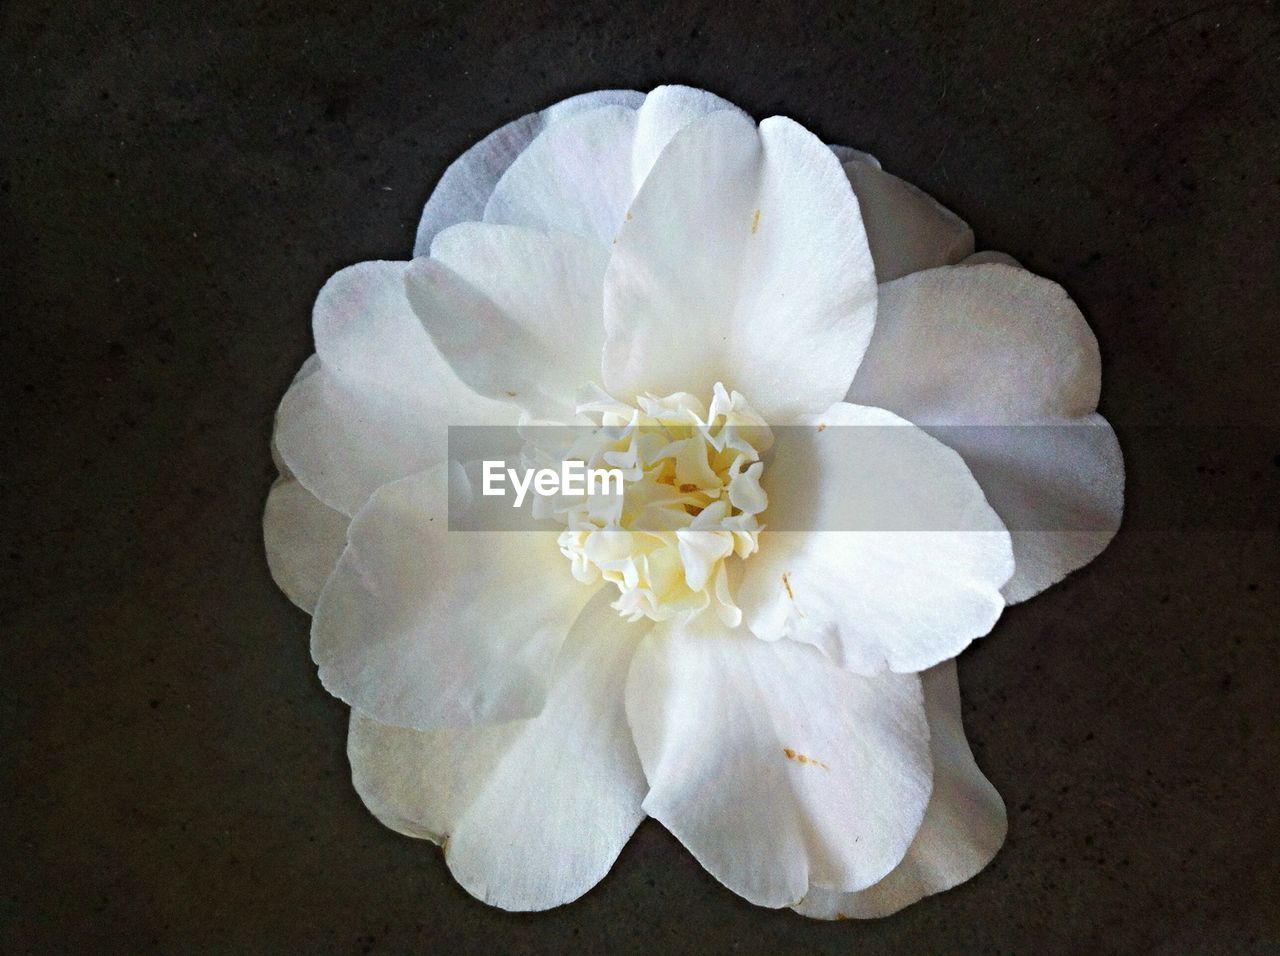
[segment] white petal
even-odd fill
[[[695,632],[659,626],[640,644],[627,685],[627,714],[650,788],[643,809],[670,829],[713,876],[754,904],[776,907],[798,903],[813,883],[854,890],[876,883],[900,861],[919,826],[930,791],[928,733],[917,675],[858,676],[835,666],[813,648],[787,641],[766,644],[739,630],[727,631],[703,614]]]
[[[624,623],[601,593],[580,615],[557,661],[545,708],[536,718],[462,730],[415,731],[382,725],[353,709],[348,748],[355,786],[368,807],[384,824],[400,832],[445,843],[448,866],[464,888],[483,901],[510,910],[539,910],[569,902],[586,892],[603,877],[644,815],[640,807],[646,786],[623,710],[624,683],[634,648],[648,627]]]
[[[264,510],[263,527],[267,561],[274,580],[291,601],[309,614],[313,612],[323,584],[334,567],[346,543],[346,530],[349,522],[346,516],[325,506],[292,478],[282,477],[273,484]]]
[[[283,460],[302,485],[324,504],[348,516],[355,514],[377,487],[422,469],[444,457],[446,446],[445,422],[436,419],[430,406],[372,386],[350,386],[323,367],[288,389],[277,412],[275,440]]]
[[[875,156],[852,147],[830,144],[828,147],[842,164],[853,162],[860,162],[871,166],[877,169],[881,169],[881,164]]]
[[[950,661],[921,674],[930,734],[930,747],[933,763],[933,789],[922,825],[902,862],[884,879],[865,890],[849,894],[815,887],[795,909],[804,915],[825,919],[885,917],[931,894],[944,891],[971,879],[989,863],[1004,842],[1008,824],[1002,799],[976,765],[964,734],[955,663]]]
[[[343,270],[331,278],[318,295],[313,320],[318,359],[313,371],[299,375],[283,399],[277,415],[275,443],[284,462],[301,483],[325,505],[352,516],[377,487],[420,470],[445,458],[448,424],[514,424],[519,415],[515,406],[483,398],[464,385],[443,359],[410,306],[403,283],[408,262],[366,262]]]
[[[616,235],[629,205],[664,147],[678,131],[708,113],[737,108],[724,100],[704,91],[681,86],[664,86],[651,91],[637,111],[632,103],[584,111],[545,129],[508,169],[497,184],[483,214],[486,221],[569,232],[609,246]]]
[[[1088,415],[1096,408],[1100,386],[1100,363],[1097,342],[1079,310],[1060,286],[1026,271],[999,264],[931,269],[881,286],[875,335],[849,391],[848,401],[885,407],[918,424],[983,425],[1037,422],[1052,418]]]
[[[1012,256],[1006,253],[994,250],[982,250],[966,257],[959,264],[964,265],[1001,264],[1017,268],[1022,268],[1021,263]]]
[[[637,114],[637,125],[631,162],[632,181],[636,189],[644,182],[661,152],[678,132],[699,118],[718,111],[729,110],[741,113],[736,106],[709,92],[684,86],[672,85],[659,87],[649,93]]]
[[[444,173],[426,205],[418,227],[414,250],[415,257],[428,254],[431,242],[438,232],[459,222],[482,220],[485,207],[497,183],[516,158],[547,127],[580,112],[609,105],[617,105],[636,108],[643,102],[644,95],[636,91],[606,90],[574,96],[539,112],[528,114],[500,128],[463,153]]]
[[[604,335],[601,297],[607,254],[602,247],[565,233],[548,234],[519,227],[467,222],[439,233],[432,247],[432,257],[415,260],[409,267],[407,285],[411,304],[455,372],[479,393],[518,403],[536,414],[567,420],[573,413],[576,394],[585,382],[598,381]]]
[[[563,231],[607,244],[612,240],[634,193],[631,175],[631,157],[637,122],[637,111],[623,106],[608,106],[574,115],[545,129],[513,163],[498,182],[484,212],[484,221]]]
[[[440,464],[420,474],[380,488],[350,524],[349,543],[321,595],[312,627],[312,655],[319,666],[321,682],[331,693],[383,723],[425,729],[530,716],[541,708],[547,675],[567,631],[592,591],[574,580],[558,548],[554,531],[465,532],[449,530],[449,468]]]
[[[1095,412],[1100,389],[1100,363],[1097,342],[1078,308],[1058,285],[1018,268],[992,263],[925,271],[883,286],[875,335],[849,392],[849,401],[874,402],[924,426],[991,426],[938,428],[937,435],[963,455],[991,502],[1013,531],[1017,572],[1004,591],[1011,602],[1026,599],[1089,561],[1104,548],[1120,524],[1123,505],[1123,460],[1109,427]]]
[[[423,391],[422,379],[436,370],[437,359],[428,337],[407,302],[403,281],[409,264],[397,261],[370,261],[344,268],[330,278],[317,295],[312,322],[318,359],[323,366],[349,383],[366,382],[394,392],[410,395]]]
[[[860,159],[844,163],[844,169],[858,199],[878,281],[882,283],[924,269],[956,263],[974,251],[974,239],[972,231],[965,222],[920,189]]]
[[[861,673],[920,671],[953,656],[990,630],[1005,606],[1000,589],[1014,569],[1009,536],[959,455],[920,430],[884,410],[841,404],[823,414],[815,427],[776,430],[773,460],[763,475],[770,506],[763,516],[768,530],[761,534],[760,551],[745,563],[738,601],[750,630],[769,640],[784,636],[820,647],[835,663]]]
[[[774,117],[755,127],[742,114],[725,110],[701,118],[677,134],[658,159],[635,200],[611,258],[605,282],[605,385],[624,400],[640,392],[709,394],[717,381],[742,392],[770,423],[785,423],[805,411],[820,411],[841,398],[870,336],[875,316],[874,274],[856,203],[838,161],[820,141],[791,121]]]
[[[273,463],[279,473],[279,479],[292,479],[296,477],[285,461],[278,446],[278,434],[274,423],[270,444],[270,452]],[[290,384],[291,388],[317,372],[320,368],[320,361],[318,356],[313,353],[302,363]]]
[[[1124,467],[1121,449],[1109,424],[1097,414],[1037,426],[934,428],[936,435],[962,455],[992,505],[1010,529],[1016,570],[1002,590],[1009,604],[1032,597],[1092,560],[1106,548],[1118,529],[1123,515]]]

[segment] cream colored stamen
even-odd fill
[[[624,473],[623,495],[559,499],[546,510],[567,525],[558,540],[561,551],[570,561],[573,575],[586,584],[604,580],[617,586],[620,595],[613,605],[625,618],[663,620],[712,607],[725,624],[736,627],[742,616],[732,597],[730,559],[745,559],[757,550],[767,496],[760,483],[764,465],[761,459],[772,443],[772,432],[740,395],[716,384],[709,407],[689,393],[638,396],[635,405],[622,404],[596,388],[584,395],[577,411],[600,422],[589,434],[576,437],[564,457],[594,468],[618,468]]]

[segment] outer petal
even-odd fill
[[[425,206],[418,228],[414,251],[415,256],[427,255],[436,232],[460,222],[481,220],[487,203],[497,183],[512,163],[542,131],[557,122],[583,111],[610,105],[638,108],[645,96],[636,91],[606,90],[574,96],[539,112],[528,114],[500,128],[470,148],[446,170]]]
[[[884,879],[865,890],[851,894],[813,887],[796,910],[804,915],[825,919],[885,917],[931,894],[945,891],[973,877],[989,863],[1004,842],[1008,824],[1002,799],[975,763],[963,730],[959,690],[954,661],[949,661],[921,674],[930,733],[930,747],[933,763],[933,789],[922,825],[902,862]]]
[[[1123,511],[1124,473],[1122,453],[1113,430],[1101,416],[1093,414],[1040,426],[932,428],[940,439],[961,453],[994,508],[1010,529],[1016,566],[1015,574],[1003,589],[1007,601],[1012,604],[1033,596],[1092,560],[1106,548],[1118,529]]]
[[[346,543],[346,532],[349,521],[346,516],[325,506],[292,478],[282,477],[272,485],[264,511],[263,527],[267,561],[274,580],[291,601],[309,614],[313,612],[324,582],[336,564]]]
[[[416,731],[386,726],[353,709],[348,749],[356,788],[371,811],[386,825],[408,835],[445,842],[447,862],[460,884],[483,901],[510,910],[539,910],[569,902],[586,892],[605,875],[644,814],[640,807],[646,786],[624,714],[623,689],[632,652],[647,626],[626,624],[609,606],[603,593],[580,615],[557,661],[545,708],[535,718],[459,731]]]
[[[737,108],[724,100],[704,91],[681,86],[663,86],[649,93],[638,110],[610,107],[580,113],[545,130],[521,155],[497,183],[484,214],[485,221],[567,231],[596,241],[607,247],[611,244],[636,193],[667,143],[683,128],[708,113]]]
[[[481,397],[463,384],[443,359],[410,306],[403,285],[408,262],[366,262],[343,270],[330,279],[317,298],[313,322],[319,361],[314,371],[298,377],[283,399],[277,417],[275,439],[279,454],[300,483],[324,504],[352,516],[377,488],[444,459],[448,424],[514,424],[519,415],[516,407]]]
[[[434,341],[458,375],[479,393],[519,403],[536,414],[558,416],[561,421],[572,415],[577,391],[587,382],[598,381],[604,336],[601,297],[607,254],[602,247],[565,233],[548,234],[518,227],[467,222],[440,233],[432,246],[432,257],[414,260],[407,273],[409,300]]]
[[[878,281],[882,283],[924,269],[957,263],[974,250],[974,233],[963,220],[918,188],[859,158],[844,163],[843,167],[858,199]]]
[[[643,391],[709,393],[717,381],[741,391],[771,423],[784,423],[805,412],[818,412],[841,398],[871,334],[875,313],[874,274],[855,200],[834,154],[794,122],[774,117],[755,127],[739,113],[723,110],[700,119],[677,134],[658,159],[635,200],[611,258],[605,284],[605,385],[622,399]]]
[[[1002,264],[1017,268],[1022,268],[1021,264],[1012,256],[1006,253],[994,250],[982,250],[968,256],[959,263],[963,265]]]
[[[1100,392],[1100,362],[1097,343],[1082,315],[1060,286],[1018,268],[993,262],[925,271],[882,286],[876,333],[849,392],[849,401],[874,402],[924,426],[941,426],[934,431],[965,458],[996,510],[1013,530],[1017,572],[1004,590],[1009,601],[1026,599],[1086,563],[1104,548],[1120,524],[1123,505],[1123,460],[1108,424],[1094,413]]]
[[[765,643],[738,631],[722,630],[711,620],[696,633],[660,626],[640,645],[627,684],[627,714],[650,788],[643,808],[669,828],[716,879],[755,904],[775,907],[799,903],[812,883],[858,890],[879,880],[900,861],[920,824],[930,789],[928,735],[917,675],[860,677],[835,666],[814,648],[788,641]]]
[[[830,144],[829,148],[842,164],[857,161],[872,166],[877,169],[882,168],[879,160],[873,155],[852,147]]]
[[[881,287],[876,334],[849,391],[849,401],[879,404],[918,424],[989,425],[1038,422],[1087,415],[1096,409],[1100,387],[1100,361],[1096,339],[1077,308],[1060,286],[1023,270],[998,263],[927,270]]]
[[[632,181],[636,190],[644,182],[661,152],[677,133],[696,120],[711,113],[728,110],[744,115],[739,109],[728,101],[703,90],[677,85],[657,87],[645,99],[637,114],[637,125],[632,157]]]
[[[941,443],[885,410],[840,404],[824,413],[814,427],[779,429],[763,482],[770,502],[765,530],[759,552],[744,564],[738,602],[753,633],[770,640],[785,636],[818,646],[837,664],[862,673],[919,671],[959,654],[973,639],[989,632],[1005,606],[1000,590],[1014,570],[1009,536],[960,457]]]
[[[496,186],[484,211],[484,221],[566,231],[607,244],[611,241],[633,195],[631,157],[636,127],[636,110],[611,105],[575,115],[548,128],[513,162]]]
[[[426,729],[530,716],[541,709],[547,676],[566,633],[592,592],[566,572],[553,531],[469,532],[449,531],[449,467],[442,465],[379,489],[351,523],[348,545],[320,596],[312,628],[312,655],[319,667],[321,681],[331,693],[383,723]],[[466,482],[459,469],[452,480]],[[461,494],[453,507],[463,507]]]

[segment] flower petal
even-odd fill
[[[1100,392],[1100,361],[1096,340],[1077,307],[1059,286],[1017,267],[991,262],[919,272],[882,287],[876,332],[849,393],[849,401],[875,402],[922,426],[947,426],[934,431],[964,457],[994,507],[1014,532],[1015,575],[1004,589],[1009,602],[1026,599],[1091,560],[1106,546],[1120,524],[1123,507],[1124,460],[1108,424],[1094,413]]]
[[[450,479],[448,466],[441,465],[379,489],[350,524],[348,545],[320,597],[312,627],[312,653],[324,685],[331,693],[383,723],[425,729],[531,716],[541,708],[547,675],[567,631],[592,592],[568,574],[553,531],[467,532],[449,530],[449,484],[454,483],[454,508],[465,498],[457,484],[467,480],[458,468]]]
[[[707,614],[692,625],[658,627],[639,645],[626,686],[627,714],[650,788],[643,809],[670,829],[714,877],[753,903],[774,907],[797,904],[813,884],[859,889],[878,881],[901,860],[922,819],[930,788],[928,733],[917,676],[890,674],[867,678],[840,669],[811,647],[789,641],[767,643],[723,628]]]
[[[355,514],[376,488],[425,467],[444,456],[446,441],[445,424],[432,422],[431,407],[373,387],[353,388],[323,367],[290,387],[277,412],[275,438],[280,454],[301,484],[324,504],[348,516]]]
[[[318,359],[312,372],[300,374],[284,397],[277,415],[275,441],[281,458],[303,486],[327,506],[352,516],[378,487],[445,459],[448,424],[515,424],[519,413],[514,406],[479,396],[463,384],[441,356],[409,304],[405,289],[406,262],[367,262],[342,270],[330,279],[317,298],[313,322]]]
[[[869,165],[877,169],[882,168],[879,160],[873,155],[852,147],[830,144],[828,147],[842,164],[855,161]]]
[[[711,93],[682,86],[662,86],[647,95],[638,109],[613,107],[585,111],[547,129],[533,141],[498,182],[484,212],[485,221],[569,232],[610,246],[639,187],[671,138],[692,121],[713,112],[738,108]]]
[[[917,187],[859,158],[845,162],[843,167],[858,199],[878,282],[882,283],[924,269],[956,263],[974,251],[974,234],[965,222]]]
[[[634,193],[631,160],[637,122],[637,111],[623,106],[607,106],[574,115],[547,128],[523,151],[498,181],[484,211],[484,221],[569,232],[607,245],[613,238]]]
[[[606,90],[571,97],[539,112],[528,114],[498,129],[466,151],[447,168],[425,206],[418,228],[414,250],[414,256],[427,255],[434,236],[445,228],[460,222],[482,220],[485,207],[497,183],[512,163],[543,130],[559,121],[581,112],[610,105],[638,108],[643,101],[644,95],[636,91]]]
[[[1003,590],[1007,603],[1020,602],[1053,585],[1100,554],[1114,537],[1122,518],[1125,474],[1122,453],[1113,430],[1102,416],[1093,414],[1041,426],[976,428],[933,428],[938,437],[962,455],[992,506],[1010,528],[1016,571]]]
[[[632,182],[637,190],[647,177],[661,152],[677,133],[696,120],[711,113],[728,110],[741,114],[741,110],[728,101],[706,91],[685,86],[671,85],[658,87],[648,94],[637,113],[637,125],[632,156]]]
[[[477,392],[518,403],[536,414],[567,420],[573,413],[576,394],[585,382],[598,381],[604,336],[601,295],[607,254],[601,246],[565,233],[544,233],[520,227],[468,222],[440,232],[432,246],[432,257],[414,260],[408,271],[407,285],[410,303],[455,372]]]
[[[273,484],[264,510],[263,529],[267,561],[274,580],[291,601],[309,614],[313,613],[323,584],[335,566],[346,542],[347,517],[321,503],[294,479],[283,476]]]
[[[626,624],[608,604],[609,595],[602,591],[579,616],[558,659],[544,709],[535,718],[462,730],[415,731],[383,725],[353,709],[348,748],[356,788],[371,811],[386,825],[408,835],[445,842],[448,865],[463,887],[483,901],[510,910],[539,910],[569,902],[586,892],[603,877],[644,815],[640,807],[646,786],[624,714],[623,693],[628,664],[646,625]]]
[[[1003,843],[1007,829],[1006,809],[998,793],[977,767],[964,734],[955,662],[949,661],[921,674],[930,734],[930,748],[933,764],[933,789],[922,824],[903,860],[888,876],[869,888],[852,894],[814,887],[795,909],[803,915],[824,919],[875,918],[889,915],[931,894],[945,891],[972,878],[991,861]]]
[[[917,424],[990,425],[1039,422],[1055,418],[1084,416],[1096,409],[1100,387],[1100,363],[1097,342],[1079,310],[1059,286],[1029,272],[999,263],[926,270],[881,286],[875,335],[848,393],[848,401],[887,408]]]
[[[740,113],[725,110],[701,118],[677,134],[662,153],[636,197],[609,264],[605,286],[605,385],[624,401],[639,393],[710,392],[717,381],[742,392],[770,423],[785,423],[805,411],[820,411],[841,398],[871,334],[875,313],[874,273],[855,199],[836,158],[819,140],[790,120],[774,117],[756,127]]]
[[[954,451],[893,414],[880,409],[838,404],[822,415],[815,428],[778,429],[771,461],[762,480],[771,505],[764,515],[767,529],[760,538],[760,551],[745,563],[738,601],[750,630],[771,641],[783,636],[818,646],[837,664],[867,675],[885,668],[903,672],[920,671],[953,656],[991,629],[1005,606],[1000,589],[1014,571],[1010,539],[967,467]]]
[[[1002,264],[1017,268],[1022,268],[1021,264],[1012,256],[1006,253],[994,250],[982,250],[966,257],[958,264],[967,265]]]

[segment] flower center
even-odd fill
[[[664,620],[682,613],[698,613],[712,606],[725,625],[738,626],[742,616],[731,594],[729,558],[745,559],[757,550],[761,515],[769,503],[760,483],[763,455],[773,442],[770,429],[739,394],[716,384],[709,407],[690,393],[677,393],[663,397],[648,394],[638,397],[634,406],[619,402],[596,388],[582,398],[577,413],[599,420],[598,426],[576,438],[564,458],[584,462],[587,468],[618,469],[623,473],[623,494],[598,494],[560,501],[553,510],[567,525],[557,540],[577,579],[588,584],[602,579],[614,583],[621,594],[612,605],[626,618]]]

